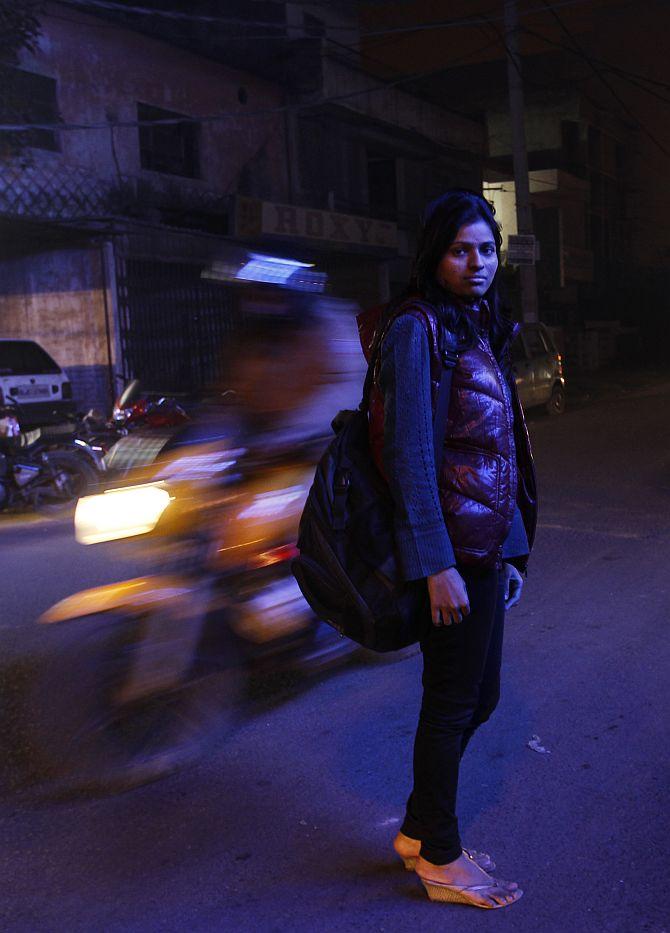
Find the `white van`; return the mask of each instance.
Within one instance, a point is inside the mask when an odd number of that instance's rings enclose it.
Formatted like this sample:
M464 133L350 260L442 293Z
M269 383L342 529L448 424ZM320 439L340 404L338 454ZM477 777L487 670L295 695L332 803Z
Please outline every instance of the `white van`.
M37 342L31 340L0 338L0 402L13 400L19 404L19 417L23 427L57 423L74 418L74 403L72 397L72 386L65 372Z

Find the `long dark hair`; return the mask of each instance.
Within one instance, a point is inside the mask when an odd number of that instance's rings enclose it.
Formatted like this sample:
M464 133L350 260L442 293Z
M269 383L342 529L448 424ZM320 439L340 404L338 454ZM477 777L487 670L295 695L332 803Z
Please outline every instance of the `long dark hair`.
M410 281L405 292L399 297L399 301L411 295L419 295L438 309L444 324L457 337L460 348L472 346L475 340L475 328L470 316L466 314L462 303L438 283L436 275L438 266L456 237L461 227L482 220L489 226L495 245L499 265L491 285L485 296L491 313L490 339L493 347L499 347L504 343L508 328L509 314L501 299L499 278L500 274L500 254L502 239L493 206L477 192L467 189L455 188L448 190L429 204L424 212L417 250L413 264Z

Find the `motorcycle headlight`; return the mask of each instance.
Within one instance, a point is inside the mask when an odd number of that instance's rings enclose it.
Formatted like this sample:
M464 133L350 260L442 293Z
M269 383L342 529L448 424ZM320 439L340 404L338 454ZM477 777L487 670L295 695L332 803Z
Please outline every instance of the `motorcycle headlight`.
M83 544L91 544L126 538L148 533L154 529L173 498L163 484L146 484L137 486L109 490L101 494L84 497L78 501L75 513L75 534L77 541Z

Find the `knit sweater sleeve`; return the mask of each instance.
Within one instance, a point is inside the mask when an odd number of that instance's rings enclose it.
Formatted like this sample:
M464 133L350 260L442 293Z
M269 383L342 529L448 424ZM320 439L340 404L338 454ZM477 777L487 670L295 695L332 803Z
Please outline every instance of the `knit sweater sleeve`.
M423 578L457 564L445 524L438 496L433 438L430 375L430 363L428 339L422 324L408 314L397 319L391 327L382 347L380 384L384 397L384 438L383 461L395 506L395 537L402 572L406 581Z
M530 550L523 520L518 506L516 506L510 530L504 543L502 554L503 559L528 556Z

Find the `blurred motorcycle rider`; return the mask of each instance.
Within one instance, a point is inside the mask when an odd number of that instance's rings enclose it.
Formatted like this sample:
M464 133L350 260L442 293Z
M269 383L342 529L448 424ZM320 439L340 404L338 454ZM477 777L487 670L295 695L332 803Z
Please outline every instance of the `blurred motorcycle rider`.
M241 304L243 322L236 339L229 349L227 383L234 393L234 402L256 444L278 453L327 436L332 418L339 408L357 406L359 398L363 360L358 343L353 308L313 294L258 288L246 292Z

